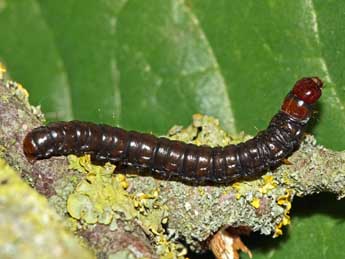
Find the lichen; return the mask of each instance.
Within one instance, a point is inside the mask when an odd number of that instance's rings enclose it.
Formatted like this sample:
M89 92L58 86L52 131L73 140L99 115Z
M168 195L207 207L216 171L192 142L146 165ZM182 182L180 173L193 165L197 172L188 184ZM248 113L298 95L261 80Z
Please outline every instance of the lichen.
M4 80L7 69L6 68L1 62L0 64L0 80Z
M114 175L115 166L109 163L102 166L92 164L88 155L79 158L73 155L69 155L69 168L77 170L86 176L81 180L75 189L69 196L67 200L67 210L71 217L80 221L81 225L86 228L95 223L107 225L114 231L117 226L117 221L119 218L123 222L128 221L128 228L130 228L129 221L134 219L138 221L141 227L151 238L155 246L158 255L163 259L182 259L187 252L185 247L172 238L169 238L162 225L167 223L168 211L166 206L158 202L160 189L155 186L149 190L142 192L128 191L131 187L125 175L118 173Z
M285 207L284 211L284 215L281 221L276 225L273 237L277 237L283 234L282 227L285 226L289 225L291 223L289 213L291 209L292 206L291 203L294 191L287 189L285 194L278 198L277 203L279 205Z
M179 182L175 182L153 179L149 177L139 177L141 181L135 180L130 180L130 184L132 184L137 191L145 191L150 186L159 184L161 190L158 200L165 204L170 208L168 229L185 240L196 251L203 250L202 243L223 226L227 225L234 226L247 226L254 231L259 231L264 234L276 233L281 231L281 227L289 223L289 219L288 212L290 208L287 203L291 201L293 195L285 196L289 191L288 187L281 185L280 174L267 173L263 176L251 181L240 181L227 186L226 185L214 186L196 186ZM193 116L193 124L185 129L175 126L169 133L170 138L200 145L205 144L212 146L222 146L245 141L251 137L242 133L237 136L229 136L220 126L219 121L209 116L203 116L198 114ZM215 215L223 215L220 217Z
M93 224L98 223L105 224L109 224L117 218L123 218L127 220L131 219L137 215L137 211L134 207L133 201L129 202L129 196L123 187L121 177L120 176L112 177L115 166L108 163L103 167L94 165L91 164L89 155L79 158L70 155L70 168L78 170L86 174L86 177L77 186L73 193L69 195L67 202L67 210L72 217L76 219L81 220L88 224Z
M130 251L126 250L123 250L119 251L115 253L109 255L108 258L109 259L134 259L136 258ZM141 258L139 259L143 259L145 258Z
M253 198L253 199L250 204L255 208L258 209L260 206L260 199L258 198Z
M68 232L58 215L48 206L47 200L32 189L25 183L22 180L14 170L6 164L4 160L0 159L0 206L1 210L0 217L0 252L0 258L95 258L87 249L80 246L78 241Z

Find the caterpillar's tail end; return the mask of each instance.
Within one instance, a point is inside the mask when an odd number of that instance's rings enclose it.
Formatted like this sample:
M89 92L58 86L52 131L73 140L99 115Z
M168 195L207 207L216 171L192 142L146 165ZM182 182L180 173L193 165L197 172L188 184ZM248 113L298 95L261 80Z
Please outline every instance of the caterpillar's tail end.
M33 140L30 134L30 133L26 135L23 142L23 148L24 154L27 160L32 164L34 164L37 160L37 158L35 154L37 153L37 146Z

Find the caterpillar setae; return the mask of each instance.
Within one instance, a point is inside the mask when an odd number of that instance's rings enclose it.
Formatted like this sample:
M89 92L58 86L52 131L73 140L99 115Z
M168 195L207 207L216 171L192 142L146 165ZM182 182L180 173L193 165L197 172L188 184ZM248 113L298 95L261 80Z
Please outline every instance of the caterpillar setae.
M142 168L158 173L171 175L183 180L192 180L219 183L230 182L247 178L257 177L267 170L276 168L299 147L308 121L311 117L314 105L321 95L323 83L317 76L299 80L285 98L280 110L271 120L267 129L258 133L254 138L240 144L221 147L198 146L177 141L173 141L163 137L159 138L149 134L145 134L132 131L126 131L120 128L80 121L60 122L51 123L34 129L26 135L23 144L24 153L27 159L32 163L40 159L45 159L54 156L73 154L77 155L90 154L93 161L104 163L108 161L115 164L126 165Z

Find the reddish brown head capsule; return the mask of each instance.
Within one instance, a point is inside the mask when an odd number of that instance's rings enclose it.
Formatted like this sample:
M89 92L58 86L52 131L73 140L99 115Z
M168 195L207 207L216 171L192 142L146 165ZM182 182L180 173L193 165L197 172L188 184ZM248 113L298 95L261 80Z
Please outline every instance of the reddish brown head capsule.
M282 106L281 110L286 113L295 118L302 121L308 121L311 116L312 112L312 106L319 99L322 93L322 89L323 83L318 77L311 77L309 78L304 78L296 82L295 86L285 99Z
M318 77L312 77L308 78L304 78L296 82L296 83L292 91L293 94L298 98L304 101L305 103L310 104L314 104L320 97L322 93L322 89L323 83Z

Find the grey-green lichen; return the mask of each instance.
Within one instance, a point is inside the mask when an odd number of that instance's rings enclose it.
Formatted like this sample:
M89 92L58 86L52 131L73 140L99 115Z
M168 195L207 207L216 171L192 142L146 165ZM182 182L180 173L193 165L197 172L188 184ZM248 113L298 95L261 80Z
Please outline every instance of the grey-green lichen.
M166 206L158 202L159 192L159 185L153 185L152 188L143 192L130 192L131 186L127 181L126 176L121 174L113 174L115 166L107 163L103 166L92 165L89 156L78 157L69 155L70 169L78 170L80 173L85 174L85 178L79 183L73 193L70 194L67 200L67 210L71 217L79 221L82 227L87 228L96 223L108 225L111 230L115 231L117 227L117 221L121 219L122 222L128 223L125 229L132 231L131 220L135 219L139 224L146 234L150 236L156 249L156 253L163 259L182 259L187 252L184 246L170 238L170 240L162 225L167 223L168 211Z
M108 259L135 259L136 257L129 251L125 250L121 250L121 251L115 253L108 256Z
M85 248L80 246L79 241L68 232L58 215L48 206L47 200L32 189L25 183L22 180L14 170L6 164L4 160L0 158L0 258L91 258L95 257Z

